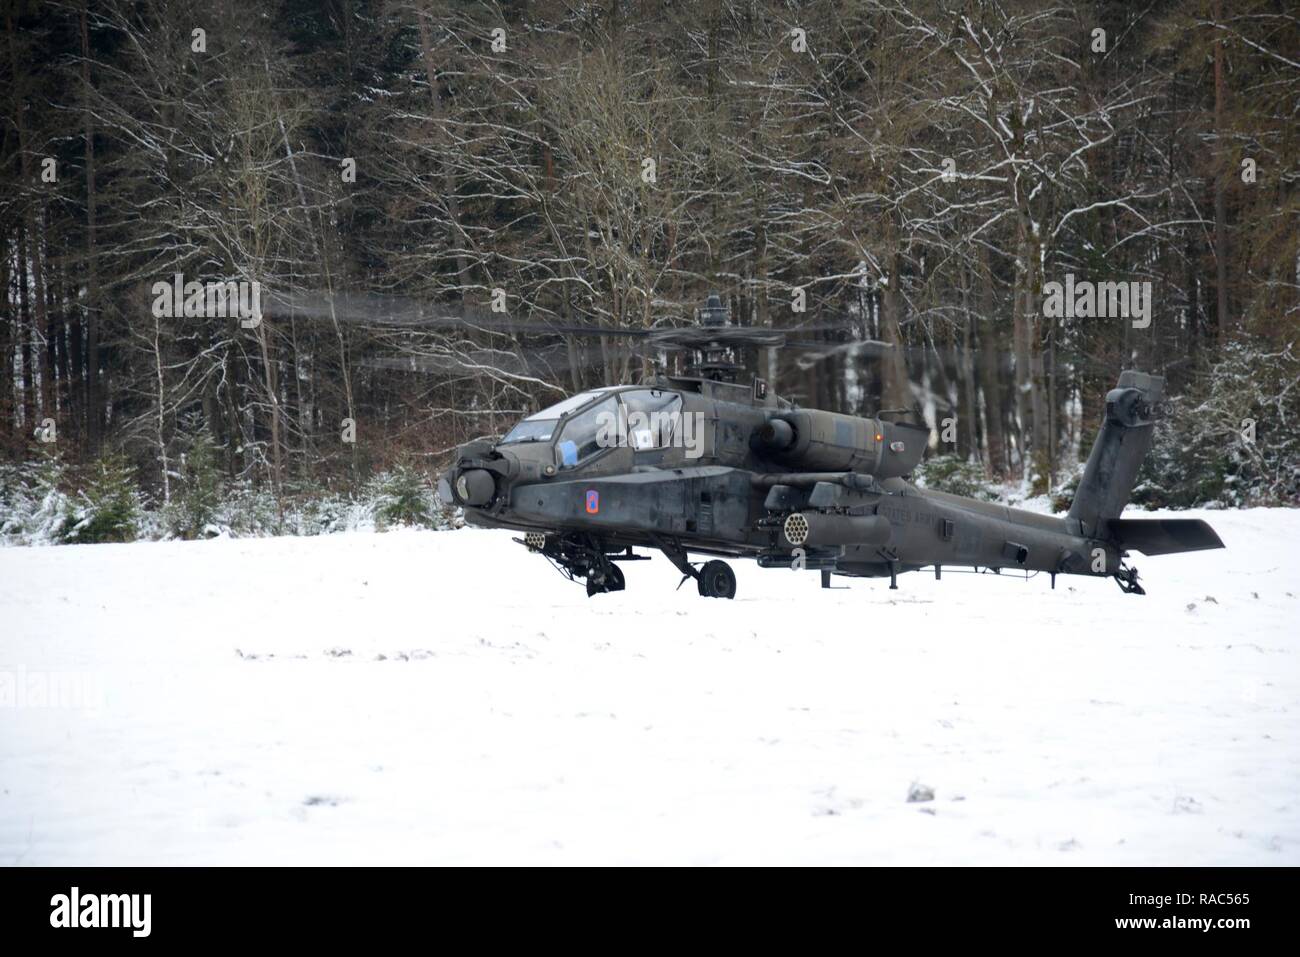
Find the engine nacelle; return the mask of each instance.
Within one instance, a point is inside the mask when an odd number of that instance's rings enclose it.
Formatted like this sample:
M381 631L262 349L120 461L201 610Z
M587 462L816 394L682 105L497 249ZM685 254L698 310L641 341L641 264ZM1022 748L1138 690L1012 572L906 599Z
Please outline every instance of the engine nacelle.
M755 432L753 445L760 454L785 464L807 470L860 472L880 479L908 475L921 461L929 434L927 429L910 425L816 410L792 410L774 415Z

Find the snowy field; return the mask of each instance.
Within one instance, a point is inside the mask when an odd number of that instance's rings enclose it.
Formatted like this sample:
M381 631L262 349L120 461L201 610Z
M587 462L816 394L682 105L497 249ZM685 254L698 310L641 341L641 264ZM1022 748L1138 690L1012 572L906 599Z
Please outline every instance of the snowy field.
M1007 577L917 574L822 592L816 575L739 563L736 601L701 599L662 558L626 566L628 591L591 598L502 533L472 530L0 550L0 864L39 865L298 863L1300 865L1300 511L1201 512L1222 535L1228 550L1137 561L1149 595L1124 596L1111 581ZM913 784L934 790L933 801L908 802Z

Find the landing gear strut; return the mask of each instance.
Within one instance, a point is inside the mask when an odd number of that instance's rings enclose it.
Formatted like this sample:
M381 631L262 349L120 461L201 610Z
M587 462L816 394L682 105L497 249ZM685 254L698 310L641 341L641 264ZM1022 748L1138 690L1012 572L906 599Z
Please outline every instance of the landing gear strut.
M734 573L728 564L719 560L710 560L698 569L690 563L686 551L676 544L668 541L656 540L656 545L683 575L678 587L691 577L695 579L700 596L733 599L736 591L736 581Z
M1120 570L1112 576L1124 593L1129 594L1146 595L1145 591L1138 581L1138 570L1134 567L1121 565Z

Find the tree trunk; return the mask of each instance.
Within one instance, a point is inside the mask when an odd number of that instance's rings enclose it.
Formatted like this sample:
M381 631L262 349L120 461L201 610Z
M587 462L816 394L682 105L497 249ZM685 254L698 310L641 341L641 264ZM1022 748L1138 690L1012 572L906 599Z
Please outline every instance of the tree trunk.
M85 302L86 352L85 360L86 378L85 400L86 430L90 454L97 454L101 442L103 425L100 371L100 297L96 241L96 195L93 115L90 108L90 85L87 1L81 13L82 76L85 94L84 123L87 208L86 242L87 252L87 293Z
M0 231L0 451L8 450L13 431L12 427L16 419L15 408L13 401L13 368L15 333L18 327L18 316L10 295L10 277L9 240L7 231Z
M1214 45L1216 164L1214 203L1215 211L1215 244L1218 330L1220 343L1226 343L1231 333L1232 324L1229 313L1228 280L1228 244L1226 214L1226 178L1228 174L1228 153L1225 142L1225 123L1224 116L1226 91L1223 69L1223 42L1220 38ZM1215 0L1213 14L1216 25L1222 21L1222 0Z
M43 214L35 217L29 252L31 256L34 286L34 303L38 327L43 338L44 349L40 364L41 369L40 376L41 389L40 406L43 418L48 417L57 419L57 402L54 373L57 358L55 348L56 331L52 326L52 319L47 302L44 271L44 265L46 257L44 219Z
M987 454L987 468L991 478L1001 478L1007 474L1008 458L1003 412L1003 381L1001 376L1003 341L999 332L1001 325L997 319L992 277L987 250L981 247L980 257L981 265L978 281L981 285L981 321L977 330L977 358L981 392L983 396L985 435Z
M901 281L901 257L896 248L889 254L887 280L883 295L881 314L881 333L883 340L894 347L883 359L882 407L888 409L902 409L911 410L913 406L901 328L902 311L900 287Z
M977 428L979 415L976 397L976 382L973 349L974 332L973 327L974 320L970 306L970 271L962 267L961 273L962 287L961 291L963 316L959 362L960 394L959 433L966 458L977 460L981 459Z
M31 312L28 299L28 255L25 227L20 223L18 229L18 283L20 314L20 328L18 334L20 345L21 404L23 411L23 427L30 436L36 426L37 420L33 340Z
M469 268L463 251L465 243L460 223L460 211L452 165L449 161L443 163L444 196L449 216L448 235L448 247L458 250L455 257L457 274L455 280L462 306L467 301L468 295L466 285L469 280ZM417 11L417 16L422 58L430 91L432 114L437 119L442 118L442 105L440 100L436 66L427 17L422 11Z
M1043 352L1037 310L1038 245L1033 236L1029 222L1021 218L1021 239L1018 245L1015 280L1016 366L1017 405L1020 422L1022 461L1022 475L1032 478L1035 492L1044 492L1049 469L1049 444Z
M283 476L280 429L281 408L280 403L276 360L274 360L270 341L271 333L269 320L265 318L257 327L259 343L263 366L264 385L270 406L270 417L272 464L272 483L276 494L278 518L283 519L283 503L282 498Z

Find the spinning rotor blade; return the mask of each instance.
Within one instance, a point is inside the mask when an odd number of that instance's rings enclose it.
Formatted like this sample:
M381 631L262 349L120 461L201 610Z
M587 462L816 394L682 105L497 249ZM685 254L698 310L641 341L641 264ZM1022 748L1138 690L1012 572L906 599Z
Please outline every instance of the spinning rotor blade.
M640 360L645 357L635 349L608 345L603 351L589 350L575 362L566 346L554 346L541 349L530 349L522 356L507 350L471 350L460 352L377 357L360 361L363 367L387 370L449 375L491 372L516 377L561 379L573 369L598 369L608 362L615 363L629 359Z
M843 355L854 357L862 355L878 358L895 349L892 344L876 340L864 339L837 344L800 341L790 341L785 344L795 349L808 350L813 354L799 356L795 361L796 366L802 370L808 369L820 362L834 355Z
M559 323L544 318L520 319L476 305L459 306L435 303L407 297L376 293L295 291L287 293L271 292L266 294L262 312L272 317L329 320L417 329L462 328L490 332L544 335L650 338L697 334L702 328L688 321L679 325L635 326ZM861 323L846 320L831 322L762 327L737 325L712 327L709 334L740 339L774 337L798 333L851 331Z
M565 325L543 320L520 320L473 305L463 308L429 303L414 299L370 293L339 293L297 292L288 294L272 293L263 307L264 314L276 317L333 320L417 329L459 328L476 331L547 335L616 336L645 337L651 331L645 328L589 325Z

